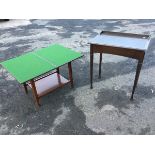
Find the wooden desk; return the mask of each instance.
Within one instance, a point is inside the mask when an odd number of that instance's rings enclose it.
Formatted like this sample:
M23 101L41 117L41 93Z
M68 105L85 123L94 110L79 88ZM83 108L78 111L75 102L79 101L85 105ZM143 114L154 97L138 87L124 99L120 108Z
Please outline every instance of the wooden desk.
M150 36L148 35L133 34L129 33L112 32L106 31L102 31L101 33L94 38L91 39L89 43L90 43L90 87L92 90L93 86L93 61L94 53L100 53L99 68L99 78L101 78L101 69L102 57L102 53L104 53L116 55L123 56L131 58L139 60L138 61L138 63L135 78L132 92L131 99L133 99L134 92L137 85L140 73L144 58L146 50L148 49L149 44L150 40Z

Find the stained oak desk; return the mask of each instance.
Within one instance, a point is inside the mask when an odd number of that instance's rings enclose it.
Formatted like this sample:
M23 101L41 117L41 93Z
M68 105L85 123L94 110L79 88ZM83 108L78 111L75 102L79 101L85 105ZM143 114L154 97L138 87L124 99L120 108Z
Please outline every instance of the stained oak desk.
M150 35L145 35L128 33L112 32L106 31L102 31L101 33L94 38L93 38L89 41L90 45L90 87L92 90L93 86L93 61L94 53L100 53L99 68L99 78L101 78L101 72L102 54L104 53L111 54L128 57L130 58L137 59L138 61L138 63L135 78L132 92L131 97L132 100L133 98L134 93L137 85L141 69L143 63L144 57L149 45L150 39Z
M26 93L28 93L27 85L28 86L32 89L32 90L34 97L36 101L35 104L37 108L40 106L39 99L43 96L52 91L58 88L63 86L68 83L71 83L71 87L73 87L73 83L72 70L71 62L76 59L81 58L82 54L78 52L76 52L70 49L57 44L53 45L51 45L48 47L37 50L33 52L30 52L21 56L2 62L0 64L10 72L15 79L21 84L23 84ZM69 75L69 79L67 79L60 75L59 68L67 63L68 65Z

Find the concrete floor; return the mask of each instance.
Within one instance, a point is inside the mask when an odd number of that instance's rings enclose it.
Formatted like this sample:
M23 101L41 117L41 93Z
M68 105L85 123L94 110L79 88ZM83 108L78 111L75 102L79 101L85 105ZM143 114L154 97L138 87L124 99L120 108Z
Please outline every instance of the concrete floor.
M0 62L20 55L39 48L48 46L50 44L58 43L81 52L84 54L84 57L78 60L73 63L73 71L75 88L71 90L69 85L57 90L41 99L41 107L38 112L35 109L31 91L30 89L28 96L24 92L23 87L19 85L17 81L4 69L0 66L0 134L53 134L60 135L65 134L69 135L74 134L89 134L155 134L155 48L155 20L32 20L28 21L20 20L11 21L11 23L6 25L0 23ZM99 81L98 76L98 67L99 55L96 53L94 67L94 90L89 90L89 47L88 40L103 30L110 30L122 32L144 33L145 34L150 33L152 36L152 40L150 44L149 49L146 54L137 89L134 98L134 102L129 100L131 93L137 62L135 60L122 57L103 54L102 77ZM60 71L64 76L68 77L67 66L63 66Z

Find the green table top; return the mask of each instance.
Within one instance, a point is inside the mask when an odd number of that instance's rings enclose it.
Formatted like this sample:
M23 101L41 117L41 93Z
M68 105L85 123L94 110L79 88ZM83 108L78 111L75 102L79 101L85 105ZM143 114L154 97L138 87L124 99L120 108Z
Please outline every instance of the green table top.
M21 83L27 82L28 81L43 74L55 69L61 66L78 58L82 57L82 54L78 52L76 52L68 48L64 47L61 45L56 44L45 48L40 49L12 59L2 62L0 64L5 68Z

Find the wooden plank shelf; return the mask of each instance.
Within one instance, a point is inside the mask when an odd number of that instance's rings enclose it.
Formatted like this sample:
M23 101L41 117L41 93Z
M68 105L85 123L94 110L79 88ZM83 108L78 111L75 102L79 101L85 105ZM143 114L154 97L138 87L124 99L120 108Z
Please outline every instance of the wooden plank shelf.
M56 89L61 87L70 82L71 81L65 78L59 74L58 73L54 73L54 74L49 75L43 78L39 79L36 82L35 80L35 84L38 96L40 99L40 97L45 95L55 90ZM31 84L29 82L28 85L32 88Z

